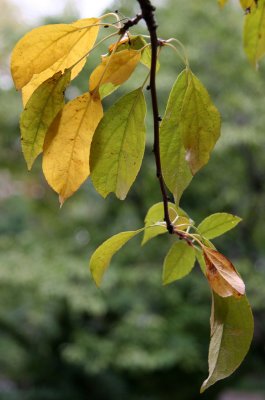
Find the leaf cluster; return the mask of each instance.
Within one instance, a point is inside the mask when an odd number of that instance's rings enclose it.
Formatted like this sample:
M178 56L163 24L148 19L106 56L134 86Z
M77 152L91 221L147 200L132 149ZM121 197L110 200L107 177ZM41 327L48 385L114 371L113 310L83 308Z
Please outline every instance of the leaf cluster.
M19 41L12 54L11 69L16 88L22 90L24 108L20 123L23 154L30 170L38 154L43 153L43 171L48 183L58 194L61 205L90 177L97 192L104 197L113 192L121 201L125 199L139 172L145 151L146 129L145 125L146 105L143 90L149 77L149 70L142 85L120 99L104 113L102 100L113 92L131 76L140 62L150 70L152 55L149 43L140 35L121 32L120 22L106 23L102 21L111 14L96 18L83 19L70 24L59 24L43 26L30 32ZM211 240L230 230L240 222L240 218L226 213L213 214L196 226L190 217L179 206L181 196L197 172L208 163L212 151L220 135L221 117L205 87L191 70L184 46L176 39L160 40L157 56L167 46L172 48L185 65L172 88L160 127L157 160L161 160L162 180L173 196L174 204L166 200L151 207L146 215L144 227L135 231L122 232L105 241L93 254L90 261L90 268L95 282L99 286L114 254L140 232L144 232L143 244L159 235L167 233L168 227L165 221L165 211L168 210L175 240L164 260L162 279L165 285L179 280L191 272L197 259L212 291L211 338L209 353L209 376L202 386L203 391L220 379L227 377L239 366L248 350L253 332L253 318L245 293L245 284L233 264L224 255L217 251ZM240 3L247 12L245 27L245 48L251 63L256 64L264 54L262 17L265 1ZM88 56L101 43L113 36L117 37L88 79L88 91L65 104L64 94L67 87L83 68ZM95 43L101 26L111 26L116 32ZM236 348L239 340L241 349ZM220 1L222 7L227 1ZM160 69L157 62L156 73Z

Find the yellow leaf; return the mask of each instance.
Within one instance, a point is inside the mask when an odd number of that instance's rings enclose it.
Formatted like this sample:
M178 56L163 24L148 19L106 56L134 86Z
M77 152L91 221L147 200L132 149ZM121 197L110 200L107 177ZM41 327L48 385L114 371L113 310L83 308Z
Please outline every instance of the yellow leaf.
M99 26L92 26L98 23L99 19L95 18L90 18L77 21L71 24L57 24L42 26L35 29L28 33L18 42L13 51L11 61L11 70L14 82L17 89L21 89L33 78L35 74L39 74L44 71L51 68L49 75L44 74L42 80L37 83L40 84L55 73L70 67L89 51L93 47L99 31ZM59 64L54 66L55 62Z
M118 52L126 49L137 50L141 51L141 57L140 62L148 68L150 69L151 65L151 52L150 45L147 45L147 43L144 38L140 35L134 36L130 35L130 36L123 40L119 42L118 46L117 47L116 52ZM116 45L115 43L114 43L109 46L109 54L113 51ZM156 70L158 73L160 66L159 61L157 61L157 66Z
M265 54L265 0L259 0L257 7L253 7L249 13L245 16L244 33L244 48L248 58L253 65L256 66L258 62Z
M69 102L56 117L47 134L44 145L43 166L44 174L49 184L59 195L60 203L63 204L64 200L71 196L87 178L90 172L89 163L90 148L93 135L98 124L103 115L102 105L100 100L92 96L88 93L86 93Z
M63 72L64 68L61 68L61 64L62 65L66 64L61 61L56 62L53 66L44 71L39 74L34 75L30 82L25 86L22 89L22 94L23 106L25 107L28 101L36 89L44 82L56 73L59 72ZM81 61L71 70L71 80L73 80L79 73L83 68L86 62L86 59L85 59Z
M141 52L136 50L124 50L119 52L118 52L111 55L102 57L102 61L100 65L93 71L90 77L89 83L89 87L91 92L98 90L100 86L107 83L111 83L115 86L121 85L123 83L128 79L133 72L141 58Z
M255 6L255 0L240 0L240 3L243 9L245 10L251 8L253 6Z
M239 297L245 294L245 286L243 280L241 279L232 263L223 255L217 251L208 247L203 246L203 252L206 265L206 275L208 280L211 287L218 295L222 297L226 297L230 296Z

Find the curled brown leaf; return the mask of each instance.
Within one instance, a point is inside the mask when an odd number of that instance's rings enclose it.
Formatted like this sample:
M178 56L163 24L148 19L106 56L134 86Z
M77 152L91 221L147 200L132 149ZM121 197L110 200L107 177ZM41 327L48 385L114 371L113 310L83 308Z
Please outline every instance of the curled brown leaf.
M242 279L239 275L237 271L229 259L228 259L222 254L215 250L205 246L203 246L203 252L206 265L206 275L208 280L211 287L219 296L224 297L232 296L236 297L240 297L245 294L245 285Z

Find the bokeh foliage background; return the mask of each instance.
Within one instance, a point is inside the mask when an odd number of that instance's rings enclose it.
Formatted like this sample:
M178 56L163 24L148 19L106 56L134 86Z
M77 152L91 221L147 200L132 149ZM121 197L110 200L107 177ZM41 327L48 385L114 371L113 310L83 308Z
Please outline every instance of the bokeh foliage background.
M95 288L87 269L89 256L99 243L117 231L141 227L147 209L160 199L152 151L151 118L147 121L149 129L148 144L142 169L137 181L125 202L120 202L111 195L105 202L97 195L89 182L59 210L57 196L48 188L42 175L40 159L31 173L27 172L20 148L18 122L21 109L20 97L10 85L8 74L8 57L16 41L31 28L21 23L18 15L6 0L1 0L0 26L1 76L0 107L0 249L0 400L116 400L120 399L137 400L197 399L200 384L207 375L207 358L209 335L210 291L198 268L187 278L166 288L161 286L161 266L170 242L168 237L159 237L140 249L140 239L133 240L114 259L101 290ZM181 205L197 223L210 213L224 211L240 215L244 221L236 230L216 242L218 248L233 260L247 284L248 296L254 310L256 327L253 345L243 365L232 377L218 384L203 396L207 399L220 399L224 390L232 389L248 393L257 392L265 399L265 229L265 132L265 62L261 63L259 71L254 71L247 61L242 48L242 10L233 2L222 11L213 0L167 0L158 2L159 35L163 38L178 37L187 47L192 68L206 86L222 114L223 122L222 136L208 165L195 178L183 197ZM158 76L158 90L162 115L170 88L182 67L174 52L164 48L161 55L161 69ZM99 51L89 61L85 69L66 94L70 97L87 90L87 77L99 58ZM106 108L125 91L137 87L147 72L142 66L124 87L105 101ZM129 16L138 11L133 2L117 0L112 6ZM79 16L67 14L58 20L48 20L43 22L69 22ZM107 52L103 45L101 53Z

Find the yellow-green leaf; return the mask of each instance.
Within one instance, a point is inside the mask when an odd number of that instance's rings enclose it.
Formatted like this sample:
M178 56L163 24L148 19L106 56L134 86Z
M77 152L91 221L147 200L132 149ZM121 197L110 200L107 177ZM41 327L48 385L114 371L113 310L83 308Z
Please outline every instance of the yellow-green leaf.
M99 95L101 99L103 99L111 94L120 87L118 86L120 85L116 86L110 82L107 83L102 85L101 85L99 89Z
M189 69L185 69L179 76L174 85L170 94L165 115L162 122L160 132L160 145L163 176L168 187L178 203L183 192L190 182L195 173L208 162L210 154L220 134L220 116L218 111L211 101L209 94L195 75Z
M141 165L145 146L145 137L146 131L144 122L146 113L146 106L144 96L141 88L126 95L116 102L105 114L97 129L93 140L90 159L91 171L91 179L97 191L105 198L109 193L114 192L119 199L124 200L138 173Z
M191 169L193 175L209 161L210 154L214 147L220 135L220 124L221 126L220 114L212 102L206 89L195 75L189 70L187 72L189 81L186 93L184 98L181 115L180 128L186 153L185 157Z
M152 226L159 222L161 223L164 222L164 209L163 202L159 202L161 203L154 204L148 211L145 218L145 228L150 227L147 229L145 229L142 244L143 245L153 238L159 235L167 232L166 226ZM189 225L193 224L193 221L189 219L188 215L182 209L178 207L173 203L169 202L168 204L169 208L169 215L172 222L175 220L175 225L178 226L178 230L185 230Z
M95 98L88 93L86 93L69 102L56 117L47 134L44 145L43 166L43 170L46 178L50 186L59 194L61 204L76 191L89 175L90 171L89 164L89 158L91 142L97 126L103 114L101 102L98 98Z
M53 66L58 62L58 65L52 68L48 75L46 74L41 78L44 80L38 83L40 84L56 72L68 68L76 62L92 48L98 35L99 26L94 26L100 21L96 17L77 21L71 24L55 24L42 26L34 29L28 33L18 42L13 51L11 61L11 69L14 82L17 89L21 89L32 79L35 74L38 74Z
M211 215L206 218L199 224L198 229L198 230L200 234L208 239L212 239L217 237L234 228L242 219L234 215L226 213L216 213Z
M29 170L30 170L37 156L42 152L45 136L51 124L58 113L64 105L64 91L70 80L70 72L68 69L63 76L61 72L56 73L53 77L42 83L30 98L24 111L22 112L20 122L21 136L22 150Z
M239 367L246 355L249 349L253 337L254 323L251 309L246 296L236 299L234 297L222 298L213 292L213 299L211 317L211 337L208 360L209 364L209 376L204 382L201 388L201 392L203 392L216 382L229 376Z
M160 129L160 146L162 170L164 179L167 186L174 196L178 204L182 194L192 179L192 175L188 164L185 157L185 150L183 140L183 134L180 123L182 117L181 115L185 96L188 86L188 75L185 69L178 77L171 91L166 109L165 115L162 121Z
M90 260L89 267L94 280L97 286L99 287L102 281L104 275L107 269L114 254L119 250L131 239L139 233L142 232L143 228L135 231L122 232L113 236L100 245L93 254Z
M180 241L173 244L168 253L165 259L163 267L163 275L162 279L164 285L166 285L180 279L189 274L194 266L195 260L195 253L194 249L186 243Z
M257 6L253 7L249 13L245 16L244 33L244 48L248 58L253 65L256 66L265 53L265 0L259 0Z
M119 52L112 54L108 56L103 56L101 64L97 66L90 76L89 85L90 92L98 91L101 85L108 83L112 83L114 86L118 86L125 82L131 75L135 69L141 57L141 52L137 50L124 50Z

